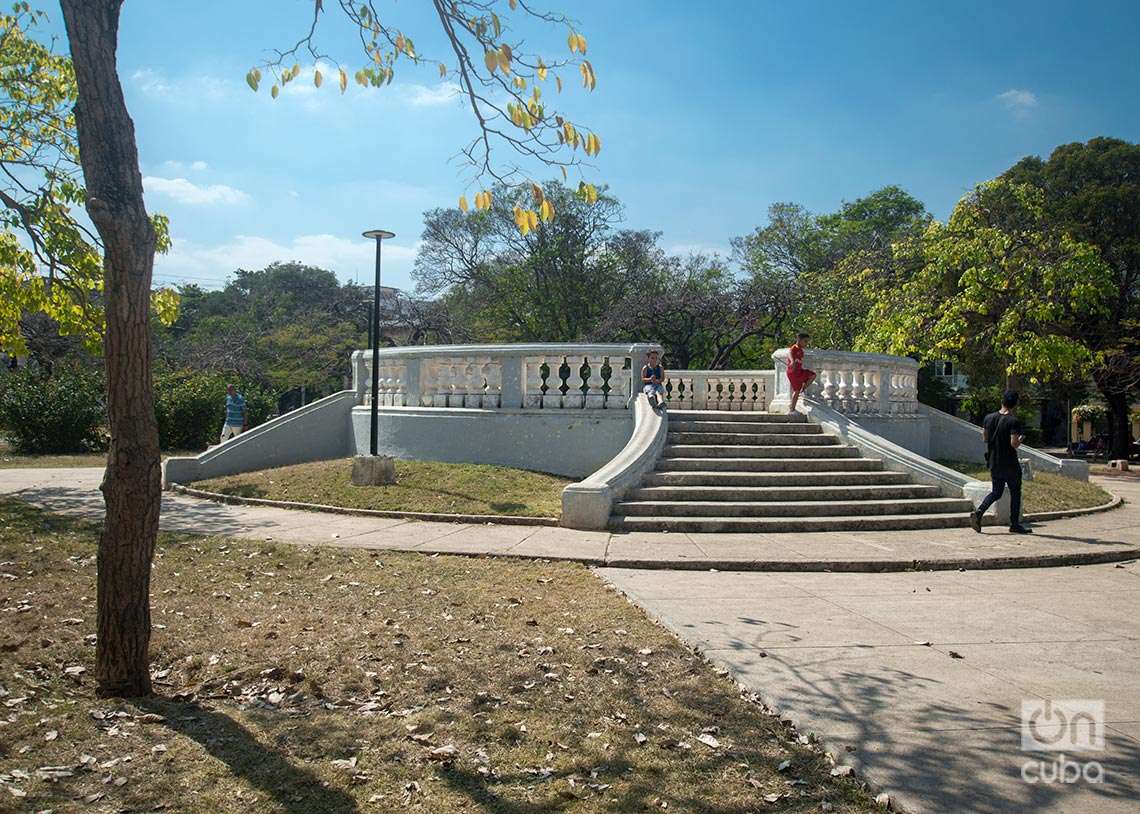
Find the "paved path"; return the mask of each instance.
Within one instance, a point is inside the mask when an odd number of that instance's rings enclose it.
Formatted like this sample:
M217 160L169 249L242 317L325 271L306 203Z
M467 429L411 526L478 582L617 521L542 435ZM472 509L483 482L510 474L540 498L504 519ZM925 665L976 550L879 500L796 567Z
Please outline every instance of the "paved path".
M719 534L586 532L553 527L449 523L341 515L264 507L229 505L165 492L162 522L163 529L288 542L464 554L489 554L576 560L591 564L630 567L789 571L820 570L908 570L917 562L925 568L998 567L1015 557L1024 563L1054 564L1038 558L1093 557L1115 560L1140 555L1140 492L1137 488L1133 505L1107 512L1041 524L1033 537L1014 536L992 527L979 536L967 528L924 531L832 532L801 534ZM100 518L104 507L98 487L102 472L99 468L0 469L0 494L9 493L53 511ZM1118 492L1135 486L1136 480L1102 479L1107 488Z
M832 752L913 812L1072 812L1082 814L1140 812L1140 565L1133 563L1064 568L874 574L852 573L684 573L659 570L598 569L600 573L716 664L721 664L804 731L816 732ZM1097 760L1104 768L1104 783L1027 783L1021 775L1028 760L1032 778L1044 756L1049 767L1056 756L1020 751L1022 700L1092 699L1105 701L1105 750L1091 754L1065 752L1069 761ZM1140 480L1111 484L1111 488L1140 502ZM1137 528L1137 508L1125 508L1122 515Z

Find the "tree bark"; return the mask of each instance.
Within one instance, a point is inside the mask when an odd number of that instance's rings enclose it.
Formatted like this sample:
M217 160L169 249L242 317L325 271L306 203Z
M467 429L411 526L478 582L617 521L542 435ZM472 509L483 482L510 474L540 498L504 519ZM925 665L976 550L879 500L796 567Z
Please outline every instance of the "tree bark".
M107 410L112 440L102 487L107 507L98 552L96 675L99 695L129 697L151 693L148 652L151 627L149 598L151 567L158 526L161 492L160 461L151 374L150 298L156 235L145 208L133 123L126 107L115 64L121 0L61 0L78 89L76 120L80 157L87 190L86 209L103 242L106 327L104 345L107 386Z
M1110 458L1128 460L1131 442L1130 432L1131 426L1127 394L1122 392L1106 392L1102 390L1109 412L1110 446Z

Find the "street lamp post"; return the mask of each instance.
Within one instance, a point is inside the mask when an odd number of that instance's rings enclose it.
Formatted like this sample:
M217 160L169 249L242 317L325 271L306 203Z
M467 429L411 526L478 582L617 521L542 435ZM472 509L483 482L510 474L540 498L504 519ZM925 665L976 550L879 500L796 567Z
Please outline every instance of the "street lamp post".
M363 233L364 237L374 239L376 248L375 263L375 279L370 336L372 347L370 438L370 455L374 457L378 454L378 407L379 361L380 290L381 274L381 257L382 241L395 237L393 232L385 230L370 230Z
M364 237L374 239L376 247L375 264L375 281L371 313L370 340L372 355L371 385L370 435L369 444L370 456L356 455L353 460L352 481L356 486L371 486L395 483L396 478L393 460L389 457L378 457L378 418L380 303L381 261L382 240L394 238L394 233L386 230L370 230L363 233Z

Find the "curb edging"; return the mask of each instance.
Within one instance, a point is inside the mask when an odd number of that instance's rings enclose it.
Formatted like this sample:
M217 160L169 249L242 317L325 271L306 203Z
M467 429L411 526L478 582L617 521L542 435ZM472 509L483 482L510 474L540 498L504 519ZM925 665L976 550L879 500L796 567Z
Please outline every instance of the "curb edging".
M247 505L276 508L301 510L353 516L368 516L395 519L441 521L446 522L484 524L553 526L558 526L558 518L505 515L482 515L361 509L309 503L244 497L212 492L171 482L168 486L170 491L189 496L232 505Z
M1125 502L1123 498L1112 494L1112 499L1106 503L1096 506L1047 512L1043 512L1024 514L1022 519L1031 522L1040 522L1092 514L1111 510L1119 507Z

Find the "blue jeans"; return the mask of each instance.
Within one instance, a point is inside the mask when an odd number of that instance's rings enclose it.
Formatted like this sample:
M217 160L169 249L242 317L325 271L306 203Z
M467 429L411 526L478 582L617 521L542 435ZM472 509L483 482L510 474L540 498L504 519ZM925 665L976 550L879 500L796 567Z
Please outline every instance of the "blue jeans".
M1018 470L1000 471L995 470L991 471L992 487L991 492L975 510L979 516L984 515L991 505L1002 497L1006 486L1009 487L1011 499L1010 506L1010 527L1015 526L1019 524L1021 506L1022 474L1019 466Z

